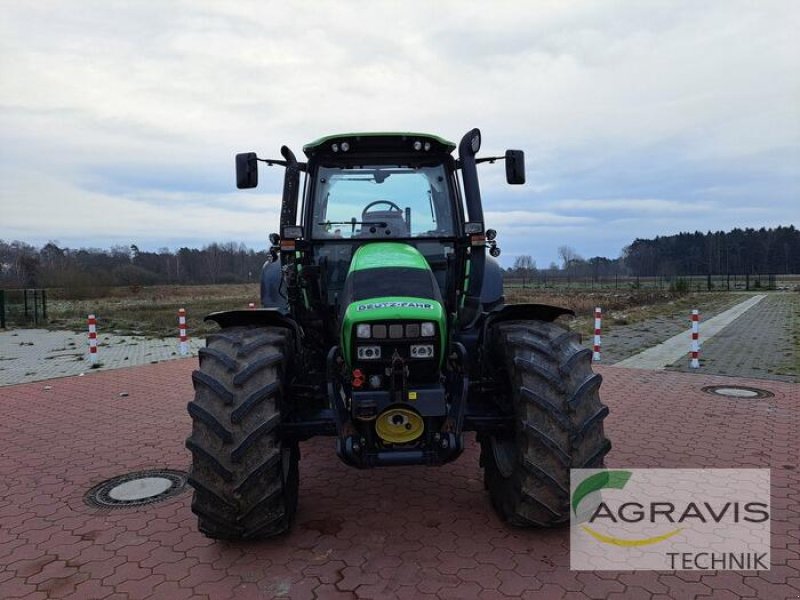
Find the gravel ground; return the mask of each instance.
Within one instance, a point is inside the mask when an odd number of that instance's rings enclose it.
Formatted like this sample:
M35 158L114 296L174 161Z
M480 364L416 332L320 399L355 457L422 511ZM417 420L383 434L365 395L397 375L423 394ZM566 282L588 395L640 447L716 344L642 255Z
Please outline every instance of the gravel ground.
M701 370L707 374L769 379L790 382L800 382L800 358L793 338L800 318L800 293L786 292L769 295L704 344L702 338L702 324L700 337L702 348L700 355ZM688 367L688 358L673 363L668 369L686 372L697 371Z

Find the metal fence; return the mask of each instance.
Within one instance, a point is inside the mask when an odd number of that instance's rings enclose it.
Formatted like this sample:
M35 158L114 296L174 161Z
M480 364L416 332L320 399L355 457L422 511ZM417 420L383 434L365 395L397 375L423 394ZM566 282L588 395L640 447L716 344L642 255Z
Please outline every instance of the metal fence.
M739 274L676 276L671 277L661 276L638 277L634 276L603 276L599 277L571 276L564 273L553 274L538 272L529 277L523 277L507 274L504 279L505 288L554 289L609 289L628 290L632 289L667 290L682 292L709 291L746 291L771 290L800 285L800 275L752 274Z
M6 328L10 326L38 326L47 323L47 292L43 289L14 289L12 290L0 290L0 328Z

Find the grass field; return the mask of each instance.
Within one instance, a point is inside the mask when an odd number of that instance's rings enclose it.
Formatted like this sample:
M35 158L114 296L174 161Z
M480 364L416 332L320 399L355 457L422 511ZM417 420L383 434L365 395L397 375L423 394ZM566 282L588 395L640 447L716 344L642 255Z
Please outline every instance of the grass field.
M217 328L214 324L203 322L204 316L213 311L247 307L250 302L258 302L258 284L237 284L232 285L180 286L152 286L132 290L127 287L113 288L103 297L96 300L60 298L51 292L49 304L49 328L84 331L86 327L86 316L91 313L95 314L101 331L157 337L176 336L178 308L186 308L188 328L193 336L202 336ZM508 303L534 302L568 307L576 312L577 318L571 321L572 328L586 335L591 333L594 306L602 306L604 313L604 328L642 321L656 315L673 314L688 315L693 307L706 311L730 301L731 294L723 292L702 292L681 295L663 290L601 290L577 292L572 290L535 290L512 287L506 291Z
M49 329L86 330L86 319L88 314L95 313L100 331L156 337L169 337L177 335L177 312L179 308L186 308L188 330L195 336L202 336L216 329L216 324L203 322L203 318L208 314L216 311L247 307L250 302L259 303L259 288L257 284L232 284L228 285L185 286L153 286L132 290L128 287L112 288L105 297L95 300L69 300L51 296L48 308Z
M606 334L616 326L625 325L646 321L654 317L685 318L688 324L692 309L698 309L704 314L715 312L733 303L744 300L749 294L728 292L695 292L680 294L673 292L655 290L617 291L613 290L576 292L561 290L521 290L516 288L505 292L510 303L530 302L548 304L570 308L576 313L576 318L568 320L570 328L586 336L593 335L594 319L593 315L595 307L601 307L603 314L603 330Z

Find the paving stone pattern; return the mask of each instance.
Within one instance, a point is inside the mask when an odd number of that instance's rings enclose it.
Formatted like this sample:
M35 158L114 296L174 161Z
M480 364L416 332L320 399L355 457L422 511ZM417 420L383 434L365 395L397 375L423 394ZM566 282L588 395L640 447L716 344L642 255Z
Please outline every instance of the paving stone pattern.
M1 388L0 453L0 598L144 599L371 598L439 598L634 599L671 600L687 598L773 600L797 597L800 592L800 414L797 384L599 366L605 380L601 394L611 410L606 429L614 445L606 463L611 467L770 467L772 471L772 570L764 572L571 572L569 566L567 529L517 530L499 523L483 489L477 446L472 441L458 462L439 468L413 467L359 471L345 466L335 457L332 439L321 438L302 444L300 504L295 529L282 539L246 544L213 542L197 532L188 492L161 503L133 509L103 510L87 506L81 497L89 488L110 477L148 468L188 468L189 455L182 445L191 425L185 407L192 394L190 376L195 360L176 361ZM764 400L737 400L708 395L698 390L706 384L758 384L776 395Z
M667 305L663 314L645 321L624 325L617 325L608 317L604 317L602 340L602 363L613 364L663 342L672 337L689 330L691 311L675 311ZM701 310L702 318L707 319L720 313L747 299L750 295L731 293L721 302L706 310L700 301L697 308ZM591 347L593 343L593 336L587 336L583 339L585 347Z
M702 348L700 355L701 370L705 373L743 377L772 379L781 381L798 382L800 356L792 340L794 319L800 319L800 294L792 292L770 294L712 338L704 342L701 322L700 337ZM688 351L687 358L675 362L668 368L687 372L696 371L689 368Z
M15 329L0 332L0 386L74 375L92 371L134 366L180 358L178 338L152 339L139 336L126 336L98 333L98 367L92 370L89 358L87 333L76 334L68 331L51 331L40 329ZM204 340L189 338L189 355L196 355L198 349L206 344Z

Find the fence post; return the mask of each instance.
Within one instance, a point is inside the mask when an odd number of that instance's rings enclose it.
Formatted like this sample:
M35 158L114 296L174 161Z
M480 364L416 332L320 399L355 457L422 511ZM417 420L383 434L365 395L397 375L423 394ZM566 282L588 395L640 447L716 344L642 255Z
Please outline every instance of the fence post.
M89 348L90 356L89 354L90 361L93 365L97 363L97 345L96 322L95 314L90 314L88 317L88 326Z
M23 289L23 295L24 313L26 323L29 318L28 296L28 291L27 289Z
M594 333L593 356L593 361L598 363L601 359L600 349L601 343L601 334L602 312L600 307L596 307L594 317Z
M0 290L0 328L6 329L6 317L5 310L6 306L5 299L5 290Z
M180 354L185 356L188 352L187 336L186 325L186 312L184 308L180 308L178 312L179 331L180 347Z
M692 340L691 345L691 359L690 368L699 368L699 309L693 309L691 318L692 322L691 337Z
M45 322L48 320L47 313L47 307L46 290L42 288L41 292L42 306L42 313L43 319Z

